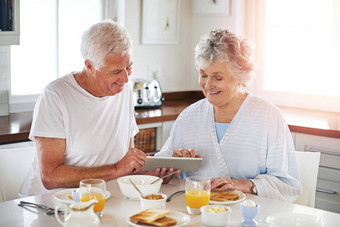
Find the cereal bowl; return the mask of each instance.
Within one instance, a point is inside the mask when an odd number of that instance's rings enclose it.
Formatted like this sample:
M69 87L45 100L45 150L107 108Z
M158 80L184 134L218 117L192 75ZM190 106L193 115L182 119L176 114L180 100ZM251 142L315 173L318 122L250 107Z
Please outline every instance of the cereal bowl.
M149 209L154 208L161 209L165 209L166 205L166 201L167 197L165 194L160 193L157 193L153 194L147 195L142 198L141 196L140 199L141 210Z
M158 180L155 184L150 184L157 179L159 179L159 177L147 175L129 175L127 176L121 177L117 179L118 184L121 192L125 196L131 199L139 200L140 196L138 192L133 186L130 181L131 180L138 188L142 193L145 197L145 195L156 194L159 192L161 185L163 181L162 179Z
M201 212L201 220L204 225L211 226L227 226L229 225L229 221L231 210L231 208L227 206L219 205L207 205L200 208Z

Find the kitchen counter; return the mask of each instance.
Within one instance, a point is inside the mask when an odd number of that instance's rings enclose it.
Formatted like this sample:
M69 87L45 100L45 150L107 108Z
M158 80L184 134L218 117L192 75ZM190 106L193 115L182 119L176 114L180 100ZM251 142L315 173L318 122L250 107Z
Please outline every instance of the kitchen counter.
M135 113L137 124L143 124L175 120L181 111L191 104L204 97L201 91L185 91L183 92L171 92L163 93L164 101L162 106L158 108L146 109L140 109L135 111ZM31 125L32 117L32 112L25 112L21 113L12 113L8 116L4 116L0 117L0 144L11 143L16 142L27 141Z
M333 113L300 109L295 108L279 107L281 110L291 131L295 132L327 137L338 138L340 139L340 113ZM163 93L165 100L163 104L160 108L136 110L136 118L137 124L143 124L175 120L181 111L191 104L200 99L203 98L203 94L199 91L184 91L182 92L171 92ZM8 116L0 117L0 144L18 142L28 140L28 137L32 119L32 112L26 112L22 113L12 113Z

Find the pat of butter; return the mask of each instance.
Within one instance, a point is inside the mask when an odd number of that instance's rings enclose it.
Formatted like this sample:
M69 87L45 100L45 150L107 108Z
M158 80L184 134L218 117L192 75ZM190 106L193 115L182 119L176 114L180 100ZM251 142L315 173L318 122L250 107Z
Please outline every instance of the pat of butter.
M225 207L217 206L212 206L214 207L209 207L205 209L206 212L217 213L227 212L227 209Z
M242 204L243 206L252 207L256 207L256 203L252 200L245 200Z

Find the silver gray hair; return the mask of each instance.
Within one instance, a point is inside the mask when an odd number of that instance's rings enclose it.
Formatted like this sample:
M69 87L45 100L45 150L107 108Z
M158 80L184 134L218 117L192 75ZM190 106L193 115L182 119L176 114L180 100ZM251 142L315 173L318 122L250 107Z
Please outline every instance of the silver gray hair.
M227 65L230 72L235 79L241 83L244 87L248 86L252 79L255 75L255 63L253 59L253 50L250 43L246 38L242 40L236 37L234 34L227 30L217 29L203 36L195 48L195 65L198 70L204 68L208 67L211 63L215 61L222 62L226 62Z
M84 60L89 60L93 64L96 69L98 69L104 66L104 60L106 56L110 53L117 54L121 54L121 56L132 53L132 41L126 29L117 23L109 20L92 25L88 30L83 33L82 37L81 48L81 53Z

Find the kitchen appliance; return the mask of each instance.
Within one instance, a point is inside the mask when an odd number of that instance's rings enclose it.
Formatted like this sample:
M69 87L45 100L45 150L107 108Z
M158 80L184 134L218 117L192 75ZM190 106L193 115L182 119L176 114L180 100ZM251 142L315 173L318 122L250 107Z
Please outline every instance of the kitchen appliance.
M131 80L132 85L134 94L134 103L135 109L141 109L159 107L161 106L164 99L162 96L162 93L160 85L158 81L154 79L150 81L145 80L141 79L134 79L136 80Z

